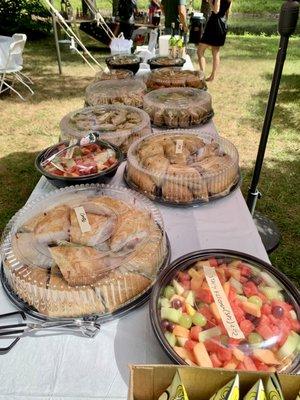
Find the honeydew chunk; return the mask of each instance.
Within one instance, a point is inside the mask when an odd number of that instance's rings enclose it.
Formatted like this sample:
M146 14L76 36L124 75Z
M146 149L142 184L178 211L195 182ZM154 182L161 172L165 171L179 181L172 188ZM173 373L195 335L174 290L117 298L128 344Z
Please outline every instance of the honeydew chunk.
M175 291L178 295L182 295L184 293L185 289L174 279L173 279L172 283L174 287Z
M165 332L165 335L166 339L171 346L174 347L176 344L176 339L175 335L170 332L166 331L168 332Z
M169 308L171 307L171 303L167 298L163 297L161 298L160 299L160 303L161 307Z
M282 295L278 290L277 288L273 287L263 286L265 287L261 287L260 289L266 297L270 300L284 300Z
M203 279L203 275L199 272L193 268L191 268L188 270L188 274L192 277L190 278Z
M235 288L238 294L242 294L243 292L243 285L236 279L232 277L229 280L230 285L234 288Z
M278 351L278 356L280 359L284 359L289 357L290 356L297 350L300 345L300 336L296 333L297 332L291 331L288 337L285 342Z
M210 263L209 260L204 260L202 261L198 261L195 265L198 269L201 268L199 269L203 269L203 267L210 267Z
M185 343L187 342L188 338L182 337L177 337L177 341L179 345L179 346L184 347Z
M267 284L269 286L275 289L275 288L279 291L281 291L283 288L267 273L262 271L261 270L260 275L264 280Z
M188 293L185 300L186 302L187 303L192 306L194 306L195 302L195 295L193 291L188 291Z
M169 321L174 323L178 323L182 313L180 312L182 311L172 308L162 307L161 310L161 319L165 319Z
M199 342L204 342L207 340L217 336L220 336L221 334L222 333L220 328L216 326L216 327L211 328L203 331L199 333L198 339L199 337Z
M242 302L248 301L248 298L245 296L241 295L237 295L237 298Z

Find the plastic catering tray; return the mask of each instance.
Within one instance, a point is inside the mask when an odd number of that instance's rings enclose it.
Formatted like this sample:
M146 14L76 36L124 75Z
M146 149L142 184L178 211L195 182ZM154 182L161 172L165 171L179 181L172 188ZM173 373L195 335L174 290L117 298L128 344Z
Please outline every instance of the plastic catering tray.
M143 108L149 115L152 123L158 127L179 128L187 128L194 125L205 124L213 115L212 102L211 95L206 91L198 89L179 87L181 88L164 88L155 90L145 95L144 99Z
M120 148L126 154L130 144L137 139L151 133L151 126L150 119L146 112L135 107L120 105L104 105L100 106L88 107L74 111L64 116L60 123L61 134L62 140L68 140L74 138L81 138L91 131L95 131L101 134L101 139L106 140Z
M152 291L150 302L150 316L154 331L162 347L175 363L236 370L297 373L300 369L299 335L300 325L300 293L282 272L268 264L247 254L226 250L205 250L188 254L176 260L161 273Z
M124 174L125 180L130 187L144 194L153 200L168 204L184 206L195 205L208 202L226 196L239 186L240 180L238 151L232 143L221 137L214 139L209 135L197 132L189 132L177 130L171 130L150 135L135 142L129 149L127 160L127 167Z
M1 245L2 271L2 283L11 300L20 308L37 318L46 319L83 317L97 315L104 321L123 314L146 301L158 272L169 261L170 251L161 216L158 210L144 197L129 190L108 185L80 185L57 190L26 205L14 216L5 229Z
M161 88L174 87L189 87L201 89L208 89L205 80L205 74L201 71L197 71L183 70L177 67L171 67L169 68L165 68L157 69L152 71L147 78L146 84L148 89L153 90Z
M85 98L86 104L91 106L107 104L117 104L122 105L122 104L141 108L143 104L143 98L146 91L146 87L145 83L141 80L135 79L121 79L119 80L101 81L94 83L90 84L86 89L86 93Z

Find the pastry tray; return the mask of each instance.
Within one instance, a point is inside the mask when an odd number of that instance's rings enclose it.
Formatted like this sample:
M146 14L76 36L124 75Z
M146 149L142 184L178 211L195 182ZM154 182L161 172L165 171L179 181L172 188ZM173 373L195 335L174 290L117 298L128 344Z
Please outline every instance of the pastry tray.
M103 322L128 312L146 301L159 271L168 265L170 257L170 245L164 230L163 221L159 211L150 201L143 196L125 188L111 185L87 184L74 186L53 191L49 194L39 197L23 207L10 221L4 231L1 246L1 256L3 264L1 274L2 284L10 300L20 308L36 318L47 320L78 318L85 318L96 314ZM104 238L107 249L98 250L97 243L88 243L85 236L79 236L80 241L74 236L78 231L75 214L79 205L85 206L97 205L97 198L106 210L101 218L101 211L97 218L109 220L115 225ZM66 228L69 233L63 242L70 241L71 243L60 243L61 239L56 238L54 228L44 231L49 241L45 242L45 236L35 236L41 234L41 223L38 229L35 221L42 221L43 226L49 223L49 217L53 226L59 225L60 219L71 218L71 226ZM126 241L138 240L139 246L134 241L126 251L114 249L111 241L117 231L117 226L123 233L123 246ZM126 225L126 218L133 222L138 215L140 218L128 237L122 226ZM21 235L32 235L33 239L28 239L32 245L27 253L25 236L25 243L20 240ZM59 250L62 258L69 254L67 262L72 265L65 270L66 265L55 256ZM147 246L150 242L143 238L145 234L145 226L153 236L152 246ZM110 261L105 269L96 270L105 258L101 257L107 257ZM44 243L49 246L53 243L55 247L48 248L49 257L40 246ZM156 250L155 255L150 261L146 256L152 247ZM55 208L60 213L56 220L48 213ZM142 223L143 213L149 217L149 226ZM94 258L96 263L89 271L85 268ZM70 215L66 214L65 205L69 205ZM97 211L85 208L87 213L97 213ZM91 216L96 214L86 214Z
M222 194L214 195L209 197L208 201L202 200L195 200L191 202L183 203L172 201L166 200L159 196L151 195L143 191L136 185L128 179L127 174L127 167L125 167L123 177L126 184L129 188L136 191L141 194L146 196L153 201L164 205L181 208L196 207L207 205L218 200L220 200L228 196L234 192L239 189L242 183L242 176L240 170L236 181L230 189L229 191L226 191Z

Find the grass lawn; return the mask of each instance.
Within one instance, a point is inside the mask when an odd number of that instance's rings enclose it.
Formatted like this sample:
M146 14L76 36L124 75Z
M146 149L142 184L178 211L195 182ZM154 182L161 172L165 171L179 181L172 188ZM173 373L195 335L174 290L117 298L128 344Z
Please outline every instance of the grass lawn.
M63 51L63 75L58 77L53 40L38 41L27 44L25 55L25 72L29 74L35 82L35 95L26 102L21 102L14 96L8 96L0 100L0 155L0 229L4 228L9 219L25 202L40 177L32 165L37 152L47 146L55 143L59 136L59 122L66 113L82 106L85 87L93 80L93 72L68 50ZM299 282L300 278L299 260L300 256L299 241L300 224L299 191L300 162L299 158L300 100L300 38L292 38L290 44L273 125L259 187L264 196L258 203L258 209L274 220L279 226L283 237L280 247L271 256L273 263L280 268L290 277ZM222 52L222 59L219 77L208 87L213 97L215 113L215 122L221 134L235 143L239 150L243 176L243 190L246 194L255 158L278 45L278 38L246 35L240 36L229 35L226 45ZM100 59L105 56L99 49L93 53Z

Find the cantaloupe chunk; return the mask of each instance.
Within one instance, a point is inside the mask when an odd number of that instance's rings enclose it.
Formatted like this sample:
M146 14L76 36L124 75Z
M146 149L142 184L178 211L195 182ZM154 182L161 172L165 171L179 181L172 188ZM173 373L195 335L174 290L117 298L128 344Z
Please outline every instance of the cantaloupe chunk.
M235 358L239 361L243 362L245 355L241 350L237 348L233 348L232 351L233 354Z
M202 279L203 281L203 275L202 273L198 271L193 268L191 268L188 270L188 274L192 277L190 278Z
M241 274L240 270L239 270L235 268L228 268L228 270L231 276L235 278L236 280L240 281L241 275Z
M204 266L210 267L210 263L209 260L202 260L204 261L200 261L196 262L195 266L199 269L201 269L202 270Z
M217 320L221 320L221 317L218 309L216 303L211 303L210 305L210 309L214 316Z
M230 289L230 284L228 281L223 284L223 289L227 297L228 297Z
M253 352L253 356L260 361L268 365L279 365L282 363L275 357L274 353L271 350L267 349L254 349Z
M200 342L194 346L193 351L197 364L201 367L207 367L212 368L213 366L212 362L205 347L204 343Z
M187 329L179 325L175 325L174 330L173 328L173 333L176 337L177 336L184 338L189 338L189 332L191 332Z
M253 303L247 301L245 302L241 302L240 305L244 311L259 318L261 317L261 308L257 305Z
M223 368L226 369L231 370L235 370L238 364L239 363L235 360L231 360L231 361L226 364L225 364Z
M179 356L186 361L189 360L193 363L196 363L196 361L195 357L193 353L187 349L181 347L175 346L174 349Z
M231 262L228 264L229 269L230 268L236 268L240 263L241 265L241 260L235 260Z
M191 280L191 290L196 291L197 291L202 288L203 280L203 278L201 278L193 277Z

